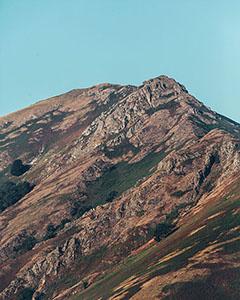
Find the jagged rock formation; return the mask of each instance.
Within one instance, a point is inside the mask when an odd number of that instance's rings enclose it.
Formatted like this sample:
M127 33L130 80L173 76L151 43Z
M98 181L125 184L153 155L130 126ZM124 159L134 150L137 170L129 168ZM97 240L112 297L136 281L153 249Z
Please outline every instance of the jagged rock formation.
M164 228L165 232L158 233L159 241L176 230L201 202L210 195L218 194L227 181L235 182L239 179L240 159L240 125L212 111L188 93L184 86L165 76L161 76L144 82L140 87L102 84L90 88L77 90L40 102L22 111L0 118L0 185L10 179L17 182L26 181L34 184L34 188L15 204L9 207L0 214L0 257L1 295L2 299L16 299L27 289L33 299L69 299L73 294L89 287L98 279L100 274L107 272L138 248L152 240L156 234L156 228ZM10 166L17 158L30 167L26 172L16 177L10 172ZM87 297L78 299L96 299Z

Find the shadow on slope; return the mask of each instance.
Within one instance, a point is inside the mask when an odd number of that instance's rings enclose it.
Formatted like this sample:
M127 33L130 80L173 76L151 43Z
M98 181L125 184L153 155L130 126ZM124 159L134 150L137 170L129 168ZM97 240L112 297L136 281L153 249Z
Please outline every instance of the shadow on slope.
M218 252L221 257L232 255L231 261L240 262L240 244L239 237L240 215L236 213L240 210L240 190L239 183L232 189L229 194L221 199L216 199L204 207L201 211L194 215L178 230L158 244L154 244L137 255L128 257L121 265L114 269L97 282L82 292L77 296L71 298L75 300L80 299L108 299L112 296L121 296L121 299L129 299L140 291L145 283L154 278L158 280L159 284L155 288L160 292L165 294L166 299L189 299L189 286L195 294L194 299L235 299L236 294L239 294L240 288L239 272L236 268L223 264L219 261L214 264L203 257L198 264L195 264L193 268L200 270L207 267L210 273L206 276L181 283L177 282L171 285L166 285L161 278L168 273L170 277L175 272L187 272L185 268L189 265L189 261L206 249L211 252L212 247ZM207 292L206 290L212 281L212 288ZM221 289L217 287L223 282Z

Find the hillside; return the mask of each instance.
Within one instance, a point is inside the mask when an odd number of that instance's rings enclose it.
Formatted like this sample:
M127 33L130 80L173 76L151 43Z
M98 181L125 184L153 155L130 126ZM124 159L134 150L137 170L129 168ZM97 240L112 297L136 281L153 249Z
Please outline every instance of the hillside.
M0 118L0 299L148 299L237 299L240 294L239 270L240 260L239 252L240 206L240 125L233 121L213 111L188 93L185 87L166 75L145 81L141 86L124 86L105 83L88 88L75 90L37 103L25 109Z

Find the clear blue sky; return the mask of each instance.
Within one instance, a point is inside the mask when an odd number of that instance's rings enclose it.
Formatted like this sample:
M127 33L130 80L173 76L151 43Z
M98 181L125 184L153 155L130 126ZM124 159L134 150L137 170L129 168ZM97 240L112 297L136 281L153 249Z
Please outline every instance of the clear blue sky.
M38 100L62 93L74 88L79 88L105 82L140 85L143 80L163 74L173 77L185 85L191 93L212 108L240 122L240 0L232 0L111 0L0 0L0 115L22 108Z

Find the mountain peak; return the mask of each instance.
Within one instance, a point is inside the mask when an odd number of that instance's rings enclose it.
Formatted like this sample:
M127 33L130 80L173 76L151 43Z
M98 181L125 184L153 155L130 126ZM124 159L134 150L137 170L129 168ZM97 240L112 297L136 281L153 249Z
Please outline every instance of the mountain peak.
M159 276L162 291L166 290L166 285L173 273L167 271L171 265L175 273L179 267L179 281L185 273L184 281L196 280L196 268L189 261L196 261L200 266L199 270L209 268L209 274L216 269L216 261L221 269L223 257L208 257L197 254L201 252L220 255L220 252L212 251L212 245L222 247L226 237L227 243L234 243L236 229L240 224L232 221L236 219L233 202L238 200L240 173L240 125L213 112L188 93L185 87L172 78L163 75L148 80L138 87L127 85L123 86L104 83L85 89L78 89L44 101L0 119L0 237L0 295L0 299L26 299L23 293L31 291L34 299L70 299L76 293L88 293L103 273L112 272L118 262L122 261L137 250L142 256L141 247L150 247L146 254L152 252L150 260L144 260L141 267L146 274L137 280L144 286L145 279L152 283L152 274L164 270L167 277ZM128 297L132 292L130 284L140 269L137 260L119 277L119 282L112 281L113 287L104 295L100 294L106 290L101 284L95 295L83 296L78 299L110 299L111 293L118 297L123 286L120 280L131 270L125 289L130 289L128 294L121 294ZM227 186L236 179L237 190ZM234 252L231 270L236 260ZM168 236L169 245L162 241ZM212 269L210 263L213 259L215 263ZM176 230L184 224L184 230ZM154 266L153 273L148 270ZM230 209L225 215L224 209ZM146 299L140 295L137 299ZM162 262L167 264L163 269ZM203 206L204 212L199 213Z
M155 89L162 89L160 90L172 89L177 91L188 92L184 85L181 84L174 79L169 77L165 75L161 75L154 78L152 78L143 82L144 87L145 86L149 86Z

